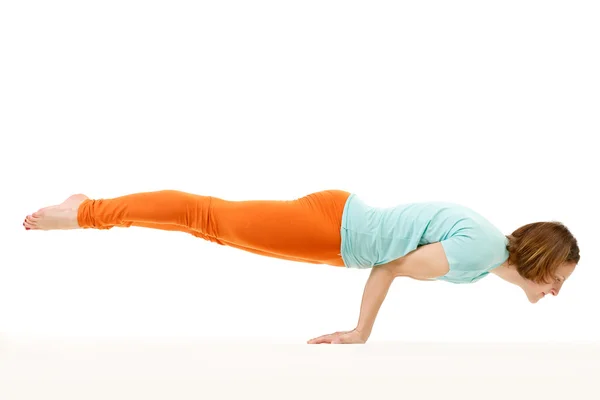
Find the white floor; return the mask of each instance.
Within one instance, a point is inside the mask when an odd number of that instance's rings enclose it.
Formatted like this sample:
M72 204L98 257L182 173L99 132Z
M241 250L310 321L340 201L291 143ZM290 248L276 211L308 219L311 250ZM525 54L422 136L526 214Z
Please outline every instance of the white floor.
M34 399L38 400L151 399L349 399L449 398L472 399L600 399L600 343L586 344L437 344L415 343L369 343L365 345L316 345L272 343L258 341L169 339L97 339L0 337L0 400Z

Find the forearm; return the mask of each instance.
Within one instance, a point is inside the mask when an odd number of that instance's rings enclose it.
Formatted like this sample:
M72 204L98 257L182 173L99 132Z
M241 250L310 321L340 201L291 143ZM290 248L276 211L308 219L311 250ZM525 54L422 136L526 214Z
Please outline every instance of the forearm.
M395 277L393 269L385 265L373 267L364 289L359 319L356 330L359 331L365 340L370 336L376 317L392 283Z

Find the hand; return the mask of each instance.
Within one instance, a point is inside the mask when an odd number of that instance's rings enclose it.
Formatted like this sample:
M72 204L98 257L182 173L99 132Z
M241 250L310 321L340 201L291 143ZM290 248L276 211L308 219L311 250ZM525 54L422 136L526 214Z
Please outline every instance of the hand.
M311 344L363 344L367 342L367 337L357 330L355 329L350 331L342 331L333 333L328 335L324 335L310 340L306 343Z

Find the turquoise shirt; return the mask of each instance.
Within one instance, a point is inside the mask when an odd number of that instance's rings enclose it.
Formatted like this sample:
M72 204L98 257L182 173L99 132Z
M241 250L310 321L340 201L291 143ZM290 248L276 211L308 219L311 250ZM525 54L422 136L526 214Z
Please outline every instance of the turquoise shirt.
M506 248L508 241L505 235L490 222L472 209L458 204L446 202L427 202L409 203L387 208L373 207L366 204L355 194L351 194L344 207L341 230L341 255L347 268L369 268L386 263L403 256L423 245L437 242L441 242L446 254L450 268L447 274L435 279L456 283L472 283L488 275L490 271L504 263L508 258L509 254Z

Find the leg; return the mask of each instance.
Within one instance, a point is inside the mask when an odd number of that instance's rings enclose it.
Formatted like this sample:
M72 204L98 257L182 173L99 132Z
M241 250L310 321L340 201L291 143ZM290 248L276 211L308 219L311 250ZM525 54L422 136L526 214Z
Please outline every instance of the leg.
M307 260L295 257L290 257L280 254L270 252L262 251L228 242L227 242L222 239L217 240L217 239L206 235L188 228L177 225L147 223L137 222L132 224L133 226L172 231L179 231L191 234L192 235L218 244L225 245L236 248L259 255L282 259L291 261L295 261L311 263L319 263L312 260Z
M341 190L330 190L318 192L293 200L267 200L229 201L214 197L197 195L178 191L167 190L163 191L138 193L110 199L91 200L86 198L78 204L75 217L77 227L103 229L134 226L186 232L216 243L238 248L258 254L296 261L344 266L340 254L341 241L340 232L342 212L349 193ZM56 214L57 210L47 210L46 214Z

